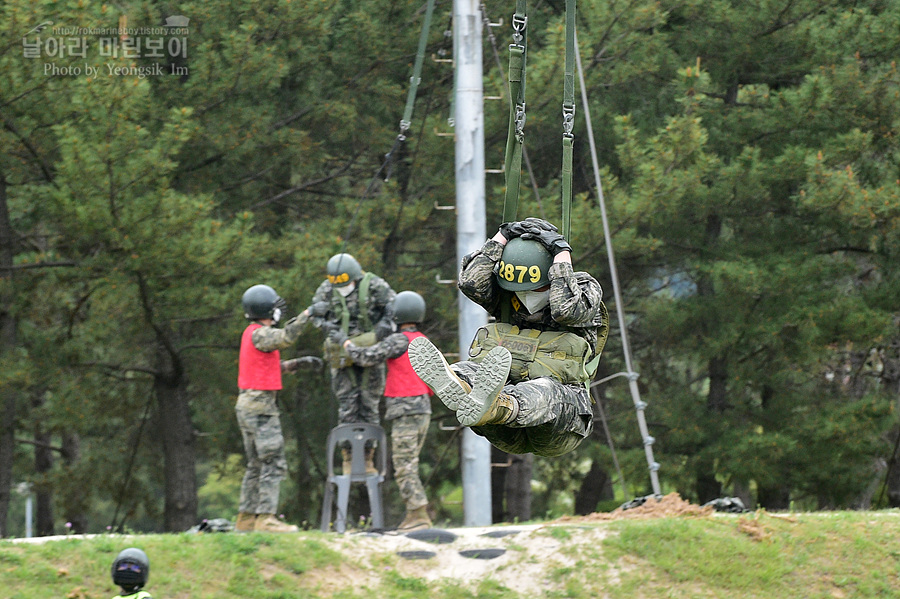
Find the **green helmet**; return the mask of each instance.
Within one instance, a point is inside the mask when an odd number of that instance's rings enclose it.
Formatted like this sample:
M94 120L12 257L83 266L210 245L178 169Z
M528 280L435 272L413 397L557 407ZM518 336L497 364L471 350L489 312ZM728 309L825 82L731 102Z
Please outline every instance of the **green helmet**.
M245 291L242 298L242 304L246 318L250 320L266 319L271 318L277 322L286 306L285 302L270 286L261 284L252 286Z
M537 289L549 284L549 270L553 260L551 255L545 247L538 241L516 237L510 240L505 246L500 260L495 271L498 283L501 288L511 291L525 291Z
M326 267L327 279L336 287L343 287L363 277L363 272L360 265L352 255L345 253L333 255L329 260Z
M422 296L415 292L411 291L402 291L396 295L393 301L393 309L394 321L399 324L408 323L420 323L424 320L426 305Z
M123 550L118 554L112 565L111 571L113 582L117 585L128 590L141 588L146 584L149 576L150 564L149 559L144 551L140 549L131 547Z

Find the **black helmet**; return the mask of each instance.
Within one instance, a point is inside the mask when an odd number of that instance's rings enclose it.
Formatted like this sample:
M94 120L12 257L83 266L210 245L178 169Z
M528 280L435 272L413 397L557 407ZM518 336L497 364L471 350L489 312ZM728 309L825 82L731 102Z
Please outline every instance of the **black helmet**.
M149 559L145 552L137 548L127 548L119 553L112 565L111 571L113 582L117 585L128 590L141 588L146 584L149 576L150 566Z
M518 237L510 240L505 246L495 274L500 288L512 291L527 291L534 290L549 284L549 270L554 260L548 250L538 241Z
M362 278L363 273L360 265L352 255L345 253L333 255L328 261L326 267L327 279L336 287L342 287L347 285L351 282Z
M270 287L266 285L260 284L251 287L244 292L242 299L242 303L246 319L252 320L266 319L271 318L277 322L286 306L285 301Z
M399 324L408 323L420 323L424 320L426 305L422 296L415 292L411 291L402 291L396 295L393 301L393 317L395 322Z

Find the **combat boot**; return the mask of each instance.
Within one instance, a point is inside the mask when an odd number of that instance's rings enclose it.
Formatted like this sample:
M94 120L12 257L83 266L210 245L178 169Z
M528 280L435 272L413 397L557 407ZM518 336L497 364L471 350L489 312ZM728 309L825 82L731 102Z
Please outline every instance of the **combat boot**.
M237 532L249 532L255 530L255 523L257 518L256 514L240 512L237 517L234 530Z
M424 337L417 337L410 342L408 353L411 365L416 373L434 392L449 410L456 411L459 403L472 390L471 386L460 378L451 369L440 350Z
M375 447L369 447L365 449L365 468L366 474L373 475L379 474L378 469L374 466L374 461Z
M352 453L351 449L347 448L343 448L341 451L342 455L342 474L346 475L350 475L352 471Z
M456 414L458 421L465 426L481 426L491 424L507 424L516 418L519 409L518 400L502 391L507 381L512 359L510 353L505 347L499 346L490 350L480 364L472 391L460 401Z
M285 523L276 518L274 514L259 514L257 517L254 530L260 532L288 533L293 532L299 532L299 527Z
M432 528L432 522L427 512L427 506L422 506L411 510L408 508L405 518L398 527L398 531L408 531L423 528Z

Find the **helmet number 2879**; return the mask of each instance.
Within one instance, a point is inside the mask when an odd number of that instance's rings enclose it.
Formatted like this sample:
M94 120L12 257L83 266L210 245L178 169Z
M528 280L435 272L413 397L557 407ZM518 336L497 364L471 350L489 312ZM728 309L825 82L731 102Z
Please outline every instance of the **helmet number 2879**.
M526 275L532 283L537 283L541 278L541 270L536 264L529 267L516 265L511 264L501 260L499 263L498 274L500 277L510 282L519 283L525 282Z

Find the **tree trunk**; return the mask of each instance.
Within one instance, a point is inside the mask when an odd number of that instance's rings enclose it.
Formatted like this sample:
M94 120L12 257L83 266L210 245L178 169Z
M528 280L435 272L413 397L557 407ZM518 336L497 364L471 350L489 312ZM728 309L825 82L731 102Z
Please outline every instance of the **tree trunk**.
M714 473L715 469L712 460L703 459L697 461L695 471L695 481L698 501L701 505L718 498L722 497L722 490L721 485L715 477Z
M757 496L759 507L772 511L783 511L789 509L790 505L790 489L784 486L774 486L768 488L762 487L758 489Z
M511 465L507 469L505 485L507 516L512 522L524 522L531 519L531 483L533 467L533 454L516 454L511 456Z
M155 392L159 407L159 431L164 453L165 501L164 523L166 532L176 532L185 531L197 523L198 504L195 465L196 460L193 429L187 397L187 382L184 376L170 378L155 376Z
M50 447L51 435L43 430L41 426L37 423L34 437L35 443L34 456L35 470L40 482L35 486L36 501L35 508L36 536L52 536L54 532L54 520L52 504L53 500L53 494L52 489L47 479L53 465L53 455Z
M594 460L590 469L575 497L574 511L576 515L587 515L595 512L600 501L615 499L611 478L607 470L601 466L599 462Z
M79 490L67 493L63 490L57 490L57 495L64 498L63 509L66 520L72 524L71 531L77 534L86 534L88 524L86 515L90 499L90 495ZM62 439L62 458L66 468L73 469L81 459L81 443L80 438L76 433L65 432Z
M507 465L511 456L492 445L490 449L491 451L491 498L492 512L491 514L492 522L497 523L506 521L506 511L505 506Z
M491 451L492 466L491 471L492 522L523 522L531 519L531 485L533 458L532 454L508 454L492 446Z
M883 367L881 377L884 390L895 397L895 407L900 414L900 340L895 339L885 351L883 358ZM898 454L900 447L900 429L895 428L891 433L890 438L892 442L893 451L887 463L888 470L885 481L887 498L890 507L900 507L900 466L897 462Z
M12 474L15 450L15 436L17 391L5 384L0 391L0 461L0 539L8 535L7 522L12 490ZM6 181L3 173L0 173L0 282L9 283L13 278L14 239L9 217L6 195ZM0 355L8 354L14 351L16 343L16 322L11 313L11 308L15 286L11 284L5 284L0 288L9 290L0 297Z
M768 487L761 485L758 486L757 498L759 506L765 509L774 510L785 510L789 509L790 503L790 486L775 483ZM761 406L764 413L767 410L775 393L774 389L770 385L765 385L761 391Z
M720 357L713 357L708 364L709 388L707 400L707 411L712 415L722 414L727 406L727 361ZM707 458L698 460L696 467L696 486L698 501L702 504L721 497L722 493L721 483L716 479L713 460ZM718 439L713 439L710 443L718 443Z
M713 420L727 408L727 361L722 355L710 358L707 365L708 369L709 387L706 406L707 412ZM695 465L696 489L700 504L722 497L722 486L716 478L714 461L707 456L698 460ZM707 219L705 233L706 243L710 248L715 246L721 234L722 224L721 218L716 214L710 214ZM712 279L708 276L702 276L698 282L698 295L702 298L714 298L716 293ZM714 322L703 326L703 335L707 337L714 334ZM715 446L720 442L717 434L716 437L708 439L708 445Z

